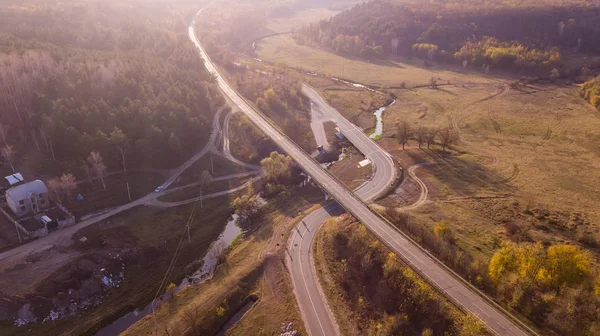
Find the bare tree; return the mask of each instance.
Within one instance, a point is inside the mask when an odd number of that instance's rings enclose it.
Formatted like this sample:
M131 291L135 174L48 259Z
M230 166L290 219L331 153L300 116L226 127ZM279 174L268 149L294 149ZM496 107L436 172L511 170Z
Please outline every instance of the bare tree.
M63 174L60 178L58 177L51 179L46 182L47 187L51 195L54 195L54 197L57 202L62 204L63 199L66 197L69 199L71 195L73 190L77 188L74 175L70 174Z
M88 157L87 159L95 170L98 177L100 179L103 186L104 190L106 190L106 186L104 180L104 175L106 171L106 166L104 165L102 157L99 152L94 152L92 151Z
M408 122L404 120L397 125L397 138L399 143L402 144L402 148L404 151L405 147L405 146L412 135L412 130Z
M189 329L191 329L193 335L199 335L200 333L200 323L201 317L200 312L197 306L194 305L194 307L189 307L183 310L183 319L186 325Z
M8 146L7 140L7 136L8 130L6 125L0 124L0 136L1 136L3 141L4 141L5 146L9 147Z
M72 194L72 193L77 187L75 176L73 174L69 173L70 174L63 174L60 179L60 184L62 189L66 196L70 201Z
M449 127L442 128L444 129L439 130L438 134L444 151L453 144L454 144L458 141L458 137L455 131Z
M434 128L435 129L427 129L425 135L425 140L427 144L427 149L430 149L430 146L434 144L435 144L435 140L438 131Z
M116 127L115 127L113 131L114 132L111 132L109 140L111 144L115 145L119 151L121 155L122 160L123 170L125 172L127 171L126 167L125 156L125 147L127 138L123 131Z
M437 79L435 77L431 77L429 82L429 86L434 89L438 88L437 87Z
M3 149L2 147L1 153L2 157L8 162L11 168L13 173L15 173L15 170L12 162L15 152L12 145L6 145Z
M423 144L426 143L426 138L428 131L425 127L418 127L415 133L415 138L417 141L419 149L420 149Z

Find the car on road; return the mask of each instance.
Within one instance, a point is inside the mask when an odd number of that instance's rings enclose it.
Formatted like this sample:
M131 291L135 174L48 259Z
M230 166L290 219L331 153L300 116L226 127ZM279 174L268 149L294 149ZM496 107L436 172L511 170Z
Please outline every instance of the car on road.
M160 186L159 186L153 191L156 193L158 193L162 191L163 187L162 185Z

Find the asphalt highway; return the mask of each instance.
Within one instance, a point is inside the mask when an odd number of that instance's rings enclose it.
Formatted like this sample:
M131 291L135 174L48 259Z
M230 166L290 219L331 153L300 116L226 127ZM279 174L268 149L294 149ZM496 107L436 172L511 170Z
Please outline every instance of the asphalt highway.
M197 47L208 71L214 75L219 86L225 95L260 129L283 149L308 174L340 205L368 227L378 238L392 249L406 262L446 296L465 310L477 316L488 326L490 330L499 335L527 335L518 326L506 317L498 308L487 301L471 287L458 279L456 275L439 263L429 254L370 210L362 200L326 171L309 155L299 147L266 118L252 108L245 100L241 98L229 84L219 73L196 36L194 30L194 23L189 26L189 36ZM322 327L320 331L314 327L313 316L304 316L309 332L314 335L332 335L337 333L334 326L325 330L322 318L326 318L329 314L321 308L317 313L317 324ZM308 287L311 297L322 296L317 289ZM363 133L356 128L345 136L352 142L353 133ZM301 292L298 297L298 301L304 314L305 309ZM366 193L376 194L383 191L375 192L375 186L370 192L367 187ZM366 151L365 156L376 154ZM354 144L362 151L362 145Z

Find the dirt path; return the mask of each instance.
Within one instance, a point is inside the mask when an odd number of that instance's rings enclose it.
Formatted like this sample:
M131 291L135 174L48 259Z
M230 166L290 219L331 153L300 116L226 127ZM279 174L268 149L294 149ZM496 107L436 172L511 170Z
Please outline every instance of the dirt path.
M498 92L489 96L469 104L463 108L460 112L454 113L451 117L451 126L458 136L461 142L472 148L475 153L482 156L491 158L491 162L485 165L492 167L496 165L500 162L497 156L487 149L483 149L477 146L473 145L470 141L466 139L461 131L459 124L471 116L474 109L482 103L490 100L499 98L507 94L511 89L508 84L504 84L502 87L498 87Z
M24 294L30 289L34 288L37 283L53 273L57 269L63 266L78 255L75 251L68 247L72 244L72 235L85 227L102 222L115 215L139 206L173 207L196 202L196 198L179 202L162 202L157 199L170 191L164 191L159 193L151 193L141 198L126 204L91 214L87 218L72 226L52 233L47 236L34 240L10 250L0 253L0 273L4 275L0 279L0 284L5 288L11 288L18 280L20 294ZM215 143L218 137L222 134L219 119L226 106L222 106L216 113L213 120L213 130L207 144L201 150L179 167L171 171L167 180L162 186L162 190L167 189L183 172L208 153L212 151L217 152ZM225 153L225 157L234 163L247 167L253 168L253 172L224 176L219 179L236 178L257 175L243 185L219 192L205 195L201 198L207 199L226 195L243 189L250 183L262 178L262 174L258 171L259 167L242 162ZM192 184L173 189L174 191L196 184ZM224 120L229 123L230 118ZM225 128L228 132L228 123Z

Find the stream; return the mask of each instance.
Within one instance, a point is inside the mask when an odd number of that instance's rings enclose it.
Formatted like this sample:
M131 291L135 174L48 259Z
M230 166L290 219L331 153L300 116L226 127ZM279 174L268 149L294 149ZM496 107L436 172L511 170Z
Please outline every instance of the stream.
M391 104L381 107L374 112L374 114L376 118L376 127L375 132L368 136L372 139L376 139L382 135L383 133L383 119L382 115L385 110L396 102L396 100L393 100Z
M238 215L233 215L226 225L224 230L221 234L211 245L203 259L202 267L189 276L183 279L182 281L172 294L167 296L174 295L182 290L186 287L192 284L197 284L211 277L217 265L219 257L224 251L242 231L237 225ZM141 310L135 310L125 315L99 330L95 335L98 336L112 336L117 335L125 330L147 315L152 314L152 301ZM167 295L162 295L158 300L162 299Z

